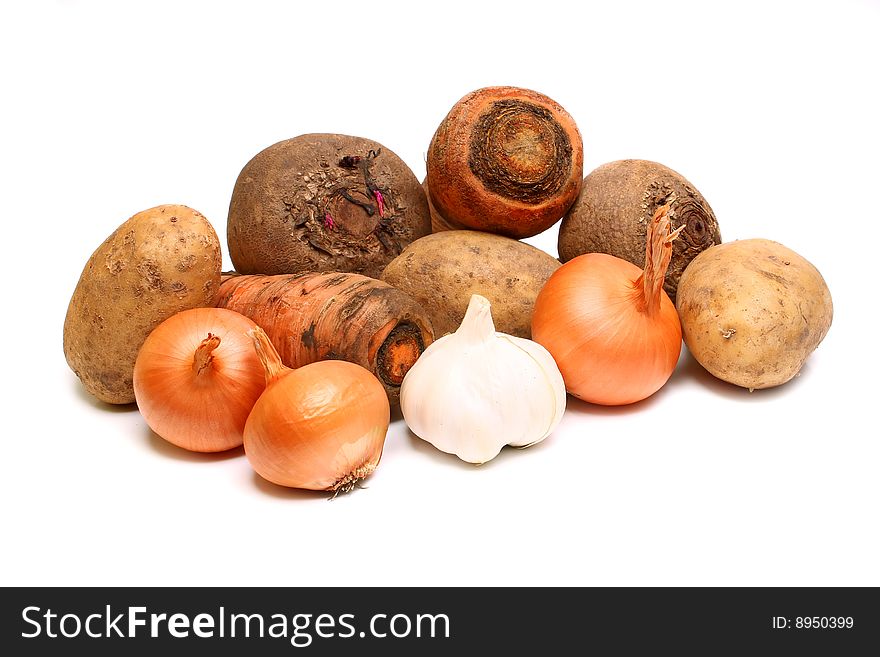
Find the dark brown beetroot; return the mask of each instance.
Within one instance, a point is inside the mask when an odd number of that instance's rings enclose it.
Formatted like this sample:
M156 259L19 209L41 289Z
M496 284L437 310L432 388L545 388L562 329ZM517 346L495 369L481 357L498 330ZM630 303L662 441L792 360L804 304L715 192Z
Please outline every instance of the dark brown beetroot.
M535 91L514 87L489 87L474 91L457 102L441 123L434 135L428 151L426 184L435 211L442 219L434 227L477 230L496 233L517 239L536 235L556 223L576 199L582 182L583 170L583 149L582 138L572 117L555 101Z
M276 274L312 271L343 271L378 277L385 266L412 241L431 232L430 216L422 187L408 166L394 153L375 141L358 137L334 134L308 134L277 143L258 153L241 171L232 194L227 225L227 236L231 260L239 274Z
M685 228L673 244L673 254L664 283L665 292L675 301L678 282L686 266L702 251L722 241L717 220L705 198L680 174L657 162L630 159L611 162L600 166L586 177L579 197L563 219L558 236L559 259L564 263L584 253L599 252L617 256L641 267L644 263L647 225L657 208L669 202L671 225L673 230L684 224Z

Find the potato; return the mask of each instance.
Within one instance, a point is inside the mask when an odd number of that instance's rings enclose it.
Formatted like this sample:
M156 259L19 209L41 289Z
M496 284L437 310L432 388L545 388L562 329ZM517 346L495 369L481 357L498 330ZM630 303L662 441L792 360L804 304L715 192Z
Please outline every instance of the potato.
M479 294L490 300L496 331L530 339L533 307L538 293L551 274L561 265L556 259L537 248L510 238L478 231L450 230L423 237L413 242L385 268L381 279L412 296L429 314L437 337L455 331L461 322L472 294Z
M135 401L132 383L133 368L139 349L153 328L175 313L187 309L212 305L219 286L222 265L219 239L210 223L199 213L183 205L164 205L138 213L126 221L103 242L88 260L71 298L64 324L63 348L68 364L81 380L88 392L103 401L114 404L125 404Z
M677 302L685 343L696 360L717 378L750 389L767 388L783 384L793 378L825 336L832 322L833 307L829 290L822 276L810 262L779 243L764 239L748 239L714 246L699 254L684 271L679 281Z

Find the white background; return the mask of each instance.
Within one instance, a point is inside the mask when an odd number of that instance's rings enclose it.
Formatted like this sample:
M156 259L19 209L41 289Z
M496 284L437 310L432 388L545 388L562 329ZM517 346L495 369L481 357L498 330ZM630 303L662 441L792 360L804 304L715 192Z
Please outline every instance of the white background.
M2 238L5 253L2 336L3 416L0 491L0 584L31 585L880 585L880 448L877 441L877 295L880 18L879 2L490 2L396 3L373 1L332 3L66 2L5 3L0 11ZM152 435L134 407L111 408L89 398L62 358L62 324L70 296L88 256L117 225L136 212L162 203L185 203L207 215L225 243L226 212L235 177L251 156L271 143L307 132L340 132L373 138L399 154L422 179L428 140L451 105L472 89L499 83L534 88L557 100L574 116L584 136L586 170L623 157L657 160L683 173L704 194L717 214L725 240L760 237L778 240L811 260L825 276L835 300L834 324L798 379L780 388L752 393L713 380L685 354L669 384L646 403L611 410L571 400L562 425L544 444L522 451L506 450L487 466L472 467L411 436L400 419L392 423L381 464L365 489L335 500L275 487L254 476L241 450L218 456L189 455ZM555 255L557 226L529 241Z

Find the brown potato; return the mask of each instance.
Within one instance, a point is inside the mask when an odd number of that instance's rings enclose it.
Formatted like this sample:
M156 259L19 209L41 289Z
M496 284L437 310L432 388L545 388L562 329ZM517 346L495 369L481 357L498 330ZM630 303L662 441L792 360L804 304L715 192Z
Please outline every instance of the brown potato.
M680 278L677 302L685 343L696 360L713 375L725 381L751 389L766 388L781 385L795 376L826 334L832 322L833 308L829 290L822 276L810 262L779 243L763 239L748 239L714 246L699 254L688 266Z
M430 317L437 338L456 330L463 318L472 294L479 294L490 300L496 331L526 338L531 338L531 319L535 300L539 291L551 274L561 265L555 258L531 245L498 235L476 231L447 230L416 240L388 265L382 275L382 280L405 292L421 304Z
M122 404L135 402L132 384L133 369L139 349L150 332L164 320L181 310L212 305L219 286L222 263L219 239L210 223L199 213L183 205L163 205L138 213L126 221L103 242L88 260L71 298L64 324L63 348L68 364L92 395L107 403Z

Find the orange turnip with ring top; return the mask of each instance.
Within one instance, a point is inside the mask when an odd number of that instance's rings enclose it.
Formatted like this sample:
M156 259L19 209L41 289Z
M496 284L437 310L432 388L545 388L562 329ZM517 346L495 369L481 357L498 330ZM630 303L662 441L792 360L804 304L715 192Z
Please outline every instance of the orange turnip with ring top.
M518 239L536 235L556 223L576 200L581 188L583 176L583 147L581 135L572 117L557 103L543 94L518 87L499 86L480 89L470 93L457 102L441 123L434 135L428 151L426 185L433 209L443 219L433 224L454 229L472 229L495 233Z

